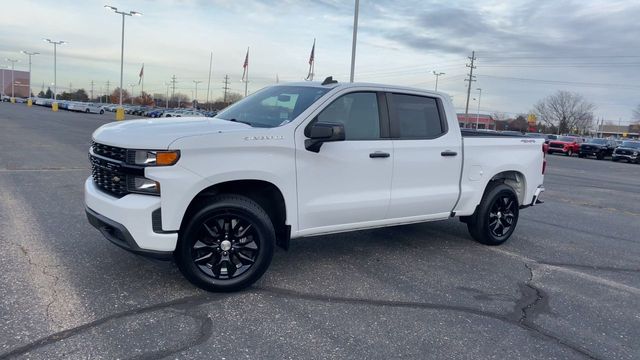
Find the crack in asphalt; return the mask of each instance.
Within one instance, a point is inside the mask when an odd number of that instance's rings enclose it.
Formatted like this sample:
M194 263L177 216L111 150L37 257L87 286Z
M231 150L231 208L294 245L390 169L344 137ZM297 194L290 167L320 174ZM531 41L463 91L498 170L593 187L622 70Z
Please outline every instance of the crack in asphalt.
M70 329L55 333L0 355L0 360L18 356L81 334L113 320L168 309L182 310L185 315L202 321L201 325L196 337L191 341L178 347L146 353L132 358L137 359L151 359L167 357L204 343L212 336L212 320L208 315L197 312L196 307L242 294L251 293L262 293L273 296L283 298L322 302L333 304L344 304L366 306L404 308L443 311L454 311L489 318L514 325L537 334L548 340L552 341L590 359L598 358L579 345L570 342L549 331L543 329L532 323L533 318L545 311L546 305L544 293L533 285L533 270L527 266L530 271L530 278L521 289L521 297L516 303L521 304L518 310L521 315L514 318L513 313L503 314L480 310L472 307L434 303L404 301L384 300L335 296L301 292L288 289L273 287L255 287L250 290L237 293L221 294L204 293L113 314L108 316ZM522 291L523 287L530 291Z
M550 262L538 262L539 264L553 266L574 268L590 270L602 271L615 272L640 272L640 268L628 268L608 266L592 265L576 264L572 263Z
M55 323L54 319L51 313L51 308L56 302L58 298L58 293L56 288L59 280L59 278L57 275L46 272L52 266L46 265L39 265L34 263L27 248L22 244L11 241L9 241L9 245L10 244L17 246L24 255L30 267L39 268L42 274L53 279L53 284L50 288L52 292L51 298L47 304L45 310L45 314L50 323ZM54 269L60 266L53 266Z

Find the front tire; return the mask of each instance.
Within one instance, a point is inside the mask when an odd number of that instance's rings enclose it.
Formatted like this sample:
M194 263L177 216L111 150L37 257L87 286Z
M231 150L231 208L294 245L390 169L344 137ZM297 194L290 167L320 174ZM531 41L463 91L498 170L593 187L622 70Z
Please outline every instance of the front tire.
M213 197L193 215L181 231L175 253L175 258L180 271L190 282L204 290L218 292L236 291L251 285L261 277L269 266L273 256L275 245L275 230L269 217L262 207L249 198L240 195L226 194Z
M569 149L566 153L567 156L570 157L573 155L573 150L571 149Z
M519 204L517 196L513 188L502 183L496 183L488 188L475 212L469 219L467 223L468 230L473 238L480 243L493 246L500 245L509 239L516 227L519 215Z

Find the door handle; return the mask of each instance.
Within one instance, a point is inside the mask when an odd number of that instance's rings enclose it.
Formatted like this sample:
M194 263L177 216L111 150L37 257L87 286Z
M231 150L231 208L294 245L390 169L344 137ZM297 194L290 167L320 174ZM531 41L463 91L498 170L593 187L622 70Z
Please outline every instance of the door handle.
M369 157L372 158L386 158L390 157L390 154L385 152L375 151L377 152L371 153L370 152Z
M457 152L448 150L441 152L441 156L449 157L450 156L457 156Z

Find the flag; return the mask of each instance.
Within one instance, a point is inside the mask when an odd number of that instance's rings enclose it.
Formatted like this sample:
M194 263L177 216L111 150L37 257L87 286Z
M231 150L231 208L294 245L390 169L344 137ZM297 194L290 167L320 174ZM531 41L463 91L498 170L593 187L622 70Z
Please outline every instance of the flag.
M244 62L243 67L244 71L243 72L242 81L247 81L246 77L249 63L249 57L248 59L249 53L249 49L248 47Z
M314 40L309 59L308 64L309 62L309 69L308 74L305 80L311 81L313 80L314 72L315 52L315 46L316 40L314 37Z
M310 54L309 63L310 65L313 64L314 60L315 44L315 38L313 44L312 49Z
M144 64L142 64L142 67L139 74L139 84L138 84L139 86L141 82L144 75Z

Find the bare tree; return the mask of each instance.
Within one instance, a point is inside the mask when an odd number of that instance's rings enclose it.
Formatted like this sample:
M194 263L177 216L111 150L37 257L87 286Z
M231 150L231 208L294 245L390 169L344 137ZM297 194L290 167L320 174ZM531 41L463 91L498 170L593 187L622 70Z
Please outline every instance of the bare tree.
M559 133L576 132L585 132L593 125L593 112L596 108L594 104L587 101L581 94L565 91L558 91L557 93L549 96L539 101L534 107L534 111L539 119L546 124L557 127Z

